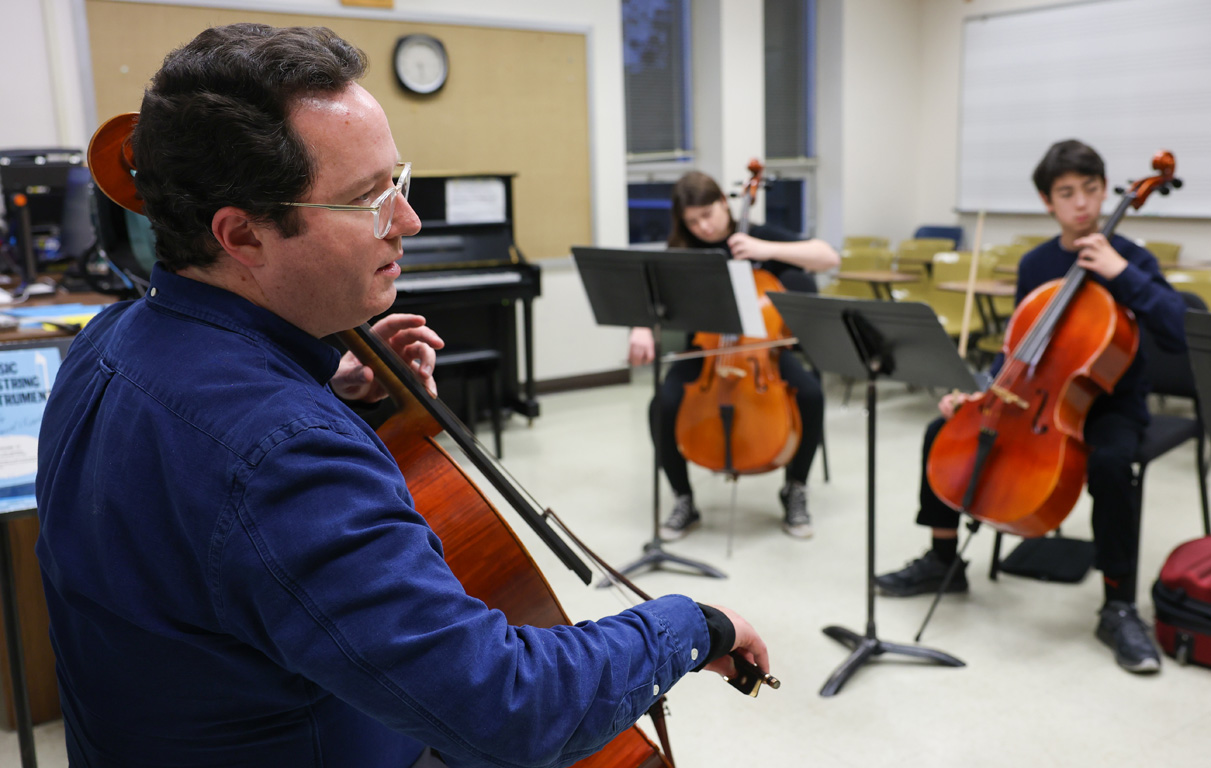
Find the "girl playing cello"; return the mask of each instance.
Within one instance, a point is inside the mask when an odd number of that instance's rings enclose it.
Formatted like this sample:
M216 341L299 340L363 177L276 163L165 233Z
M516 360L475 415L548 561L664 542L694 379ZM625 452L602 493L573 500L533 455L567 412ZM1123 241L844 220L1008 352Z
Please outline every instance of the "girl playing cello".
M783 282L788 290L816 291L812 273L829 269L840 263L837 251L819 239L801 240L790 232L768 225L754 225L748 234L738 232L724 193L712 178L700 172L689 172L676 182L672 196L672 230L668 240L668 247L724 249L734 258L751 260ZM809 538L813 531L807 507L806 479L822 434L823 398L819 380L792 354L785 353L778 355L780 375L795 391L802 422L802 436L798 449L785 469L786 482L779 494L784 511L783 530L795 538ZM673 509L659 531L663 540L678 540L701 521L700 513L694 503L685 460L676 446L675 425L685 386L697 379L704 363L701 358L673 362L660 388L661 445L657 446L663 468L676 497ZM654 341L650 328L634 328L630 334L629 361L634 366L653 361ZM654 426L657 410L654 400L649 413Z

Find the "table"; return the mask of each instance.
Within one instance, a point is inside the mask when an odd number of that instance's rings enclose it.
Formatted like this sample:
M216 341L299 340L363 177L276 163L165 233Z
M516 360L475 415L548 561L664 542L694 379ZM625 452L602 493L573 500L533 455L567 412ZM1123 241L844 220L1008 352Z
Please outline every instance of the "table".
M36 509L27 509L12 512L0 513L0 602L2 606L4 626L4 636L7 649L13 702L12 711L16 724L22 768L36 768L32 717L26 673L24 646L18 616L18 603L10 523L19 518L34 516Z
M871 288L875 299L893 300L891 285L916 282L921 281L921 276L889 270L858 270L856 271L841 271L836 274L836 279L867 282Z
M40 573L34 551L38 528L34 508L0 513L0 600L4 622L4 642L8 657L8 681L12 703L9 714L17 730L22 768L36 768L32 725L59 717L59 706L53 654L47 633L48 620ZM46 342L61 345L77 331L74 327L52 328L28 328L0 331L0 350L17 342ZM116 301L113 296L96 293L60 293L33 296L24 302L0 306L0 313L7 307L32 307L74 304L104 305Z
M976 306L986 331L992 333L999 333L1003 331L1002 318L997 314L994 303L994 298L1012 297L1016 296L1016 284L1007 281L992 279L981 279L973 282L973 293ZM967 293L967 281L946 281L934 284L938 290L961 293Z

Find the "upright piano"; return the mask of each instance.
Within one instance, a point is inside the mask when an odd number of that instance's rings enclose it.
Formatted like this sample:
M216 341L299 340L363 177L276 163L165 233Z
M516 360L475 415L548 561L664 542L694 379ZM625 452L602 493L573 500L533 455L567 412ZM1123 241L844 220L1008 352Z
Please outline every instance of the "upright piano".
M467 174L463 175L413 176L408 200L423 224L420 233L403 241L400 276L396 281L397 299L390 311L418 313L445 340L447 350L493 349L500 353L502 368L502 406L532 420L540 411L534 392L532 300L541 294L540 270L526 261L514 240L512 174ZM439 363L436 376L444 401L459 403L458 381L443 382ZM522 306L522 342L524 351L524 375L519 377L516 303Z

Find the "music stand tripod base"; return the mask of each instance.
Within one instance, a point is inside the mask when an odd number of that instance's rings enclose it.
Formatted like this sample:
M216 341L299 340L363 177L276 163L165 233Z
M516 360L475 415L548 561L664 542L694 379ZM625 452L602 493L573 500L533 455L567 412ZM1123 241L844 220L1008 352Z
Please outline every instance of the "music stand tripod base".
M924 659L946 666L959 667L965 666L964 662L944 652L925 647L881 641L877 637L860 635L841 626L828 626L823 629L824 634L850 648L853 653L834 671L820 691L820 696L827 697L835 695L849 679L861 666L875 657L888 653Z
M672 563L683 567L704 576L722 579L726 579L727 575L710 565L672 554L663 550L661 539L657 538L643 545L643 555L635 561L619 569L623 575L628 575L640 569L661 570L664 563ZM611 581L607 578L598 583L598 588L604 588L611 586Z

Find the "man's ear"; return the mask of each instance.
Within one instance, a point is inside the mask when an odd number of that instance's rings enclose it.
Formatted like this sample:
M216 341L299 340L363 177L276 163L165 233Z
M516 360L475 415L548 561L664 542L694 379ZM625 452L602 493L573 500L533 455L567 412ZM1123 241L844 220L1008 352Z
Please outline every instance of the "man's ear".
M231 206L227 206L218 210L212 218L212 233L225 252L237 261L247 267L254 267L261 263L263 256L263 247L259 235L260 225L253 221L244 210Z

